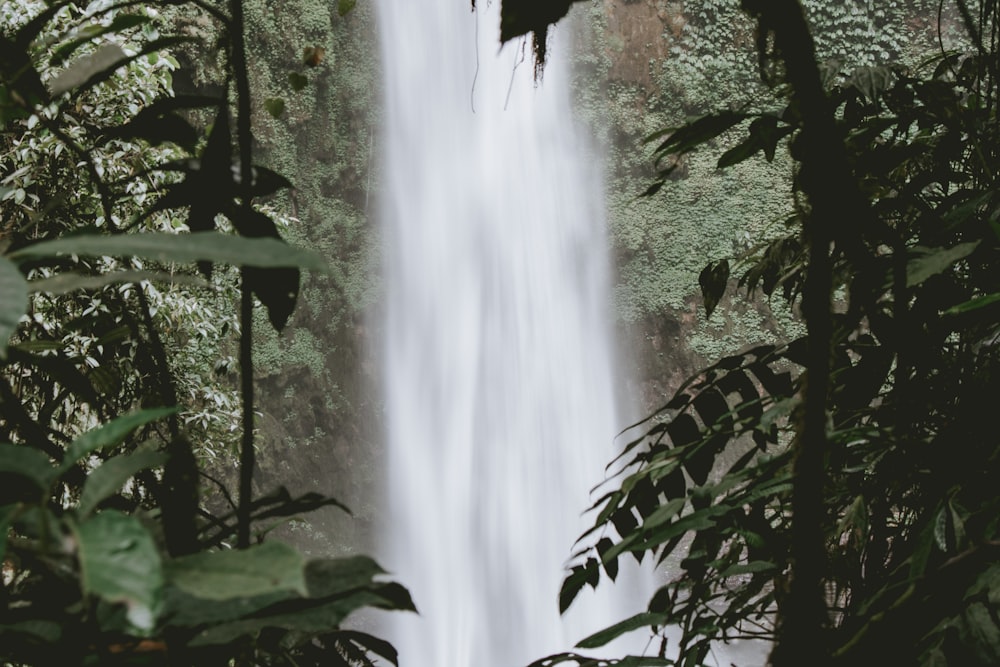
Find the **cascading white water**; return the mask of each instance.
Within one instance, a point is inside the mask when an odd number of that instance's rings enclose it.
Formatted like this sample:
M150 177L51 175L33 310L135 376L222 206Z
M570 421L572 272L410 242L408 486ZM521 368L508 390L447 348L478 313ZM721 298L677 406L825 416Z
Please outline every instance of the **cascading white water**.
M587 526L580 513L589 505L589 492L613 454L617 427L608 300L609 282L601 168L573 118L564 63L552 52L542 85L534 86L530 49L512 43L499 52L499 8L480 0L479 15L470 12L468 0L380 0L378 5L386 96L384 151L387 197L383 203L387 300L384 381L387 394L390 515L381 560L413 594L421 616L396 617L386 634L398 646L404 667L514 667L570 647L586 635L623 618L623 611L610 601L583 600L560 620L557 597L573 542Z

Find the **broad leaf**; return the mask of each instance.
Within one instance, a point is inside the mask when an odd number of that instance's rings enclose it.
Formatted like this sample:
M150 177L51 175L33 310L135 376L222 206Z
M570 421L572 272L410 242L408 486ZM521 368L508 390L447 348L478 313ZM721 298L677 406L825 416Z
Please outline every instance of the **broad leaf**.
M165 262L184 262L205 261L266 268L271 267L296 267L326 270L326 263L318 253L292 247L275 238L246 238L214 232L198 232L189 234L150 233L107 236L94 235L69 237L37 243L10 254L10 258L15 260L38 259L69 255L97 257L104 256L137 256Z
M386 572L374 561L366 556L354 556L344 558L315 560L308 563L306 567L306 578L308 595L315 598L333 596L349 590L366 586L372 583L375 577Z
M87 432L73 441L67 451L59 471L64 472L77 462L94 451L113 447L119 444L134 431L140 427L161 418L178 412L178 408L174 407L141 410L118 418L96 429Z
M19 319L26 312L28 303L28 285L19 269L6 258L0 257L0 359L5 358L8 341L16 329Z
M140 49L127 55L118 48L118 54L114 53L116 46L112 44L106 45L92 56L87 56L76 61L62 74L51 83L52 93L56 95L74 89L78 93L89 89L111 78L119 68L146 55L176 46L182 43L196 41L192 36L171 36L162 38L143 44Z
M78 512L81 516L85 516L94 510L98 504L121 489L127 480L141 470L162 465L166 462L167 457L164 453L152 451L145 451L132 454L120 455L110 459L89 473L83 488L78 506Z
M81 46L88 43L94 39L105 34L139 26L150 22L152 19L148 16L136 14L118 14L109 25L91 24L77 32L72 40L55 49L50 59L50 65L57 67L61 65Z
M42 491L47 490L54 479L57 471L51 459L42 452L29 446L0 443L0 474L6 473L16 475L31 481Z
M97 596L112 603L123 603L126 607L128 620L138 628L151 629L155 623L160 603L163 580L161 559L153 538L137 518L114 511L107 510L75 526L81 572L81 583L85 593Z
M126 63L128 58L121 47L113 43L107 43L93 53L81 57L74 61L62 72L52 80L49 85L50 90L53 95L58 95L80 86L96 75L107 70L116 68Z
M972 254L980 244L976 242L963 243L947 249L932 252L922 248L914 248L914 257L908 261L906 269L906 281L907 287L913 287L920 284L929 278L943 272L951 267L956 262Z
M954 315L972 311L1000 302L1000 293L992 293L992 294L981 296L962 303L952 307L945 311L945 314Z
M851 75L848 83L853 86L869 100L874 101L891 85L894 79L894 73L890 66L883 65L879 66L865 66L857 68Z
M168 585L165 590L164 614L172 626L185 627L193 627L205 625L216 625L242 619L278 603L300 597L293 591L279 591L261 595L231 598L224 600L209 600L189 594L173 586Z
M293 548L280 542L268 542L242 550L204 552L172 560L167 565L166 571L169 582L187 594L208 600L223 600L292 591L306 596L305 563L301 554Z
M652 140L669 132L669 136L659 144L656 150L656 154L686 153L715 138L750 117L750 114L728 111L706 115L673 130L669 130L652 135L647 141Z
M398 593L401 587L396 584L382 584L354 591L329 599L316 600L308 599L292 600L275 605L271 614L266 609L249 618L209 628L196 637L192 642L193 646L227 643L237 638L256 634L264 628L279 628L304 633L326 633L338 629L343 620L356 610L369 607L391 610L412 609L412 601L407 605L401 605Z
M289 83L294 91L298 92L305 88L308 84L308 78L303 74L296 72L290 72L288 76Z
M156 271L137 271L127 270L95 275L88 275L71 272L63 273L46 278L30 281L28 285L29 291L33 293L64 294L79 290L98 289L112 284L123 283L134 283L145 281L204 287L210 286L208 282L196 276Z
M778 117L769 115L765 115L753 121L748 129L749 135L744 142L725 152L719 159L717 163L717 168L722 169L745 161L760 151L764 152L766 159L770 162L774 159L778 142L792 132L794 128L789 125L778 128Z

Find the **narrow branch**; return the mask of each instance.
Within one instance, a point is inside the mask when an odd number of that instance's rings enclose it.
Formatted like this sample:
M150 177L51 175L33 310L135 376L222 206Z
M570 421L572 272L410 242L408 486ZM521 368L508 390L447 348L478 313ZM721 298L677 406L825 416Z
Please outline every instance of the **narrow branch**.
M253 418L254 394L252 352L252 329L253 297L247 281L247 269L242 269L241 274L241 327L240 350L242 415L242 438L240 460L240 473L237 544L239 548L247 548L250 544L250 532L253 472L255 465ZM231 0L231 10L232 72L236 83L237 99L237 139L240 163L240 205L249 212L252 198L252 158L251 103L244 30L244 8L241 0Z
M829 663L828 629L829 621L824 585L826 566L823 495L826 478L824 463L828 448L826 430L833 324L831 313L833 259L830 252L835 240L839 250L851 251L853 229L846 229L848 220L857 225L865 214L864 205L851 174L843 141L835 122L834 110L823 89L814 44L799 0L743 0L742 7L759 20L761 44L767 44L767 35L773 35L776 54L782 64L803 124L793 150L800 164L799 183L809 205L802 232L808 255L802 310L808 333L808 356L794 446L791 543L792 574L789 595L780 608L777 642L770 661L776 667L822 666Z

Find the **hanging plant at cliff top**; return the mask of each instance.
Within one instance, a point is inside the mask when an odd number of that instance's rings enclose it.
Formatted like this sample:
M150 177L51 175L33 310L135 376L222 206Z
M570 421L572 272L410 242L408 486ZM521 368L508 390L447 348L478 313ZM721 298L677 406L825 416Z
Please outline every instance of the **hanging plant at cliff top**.
M579 2L583 0L503 0L501 4L501 43L531 33L535 58L536 76L540 76L545 63L547 50L547 37L549 26L553 25L565 16L574 2ZM476 8L476 0L471 0L472 8Z

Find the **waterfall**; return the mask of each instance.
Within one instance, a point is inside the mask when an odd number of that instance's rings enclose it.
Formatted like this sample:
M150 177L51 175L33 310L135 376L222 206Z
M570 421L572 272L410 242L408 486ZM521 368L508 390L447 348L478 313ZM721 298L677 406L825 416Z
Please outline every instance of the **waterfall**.
M559 58L557 38L540 86L533 81L530 47L513 43L499 49L498 2L479 2L478 13L470 12L468 0L378 0L378 8L385 89L383 236L386 301L383 379L387 412L389 521L380 560L412 593L421 615L395 619L385 634L398 646L403 667L514 667L571 647L585 636L626 616L610 599L581 597L564 620L558 615L558 593L574 541L589 524L581 515L605 465L615 454L614 436L624 421L616 415L602 172L591 142L572 117L566 64Z

